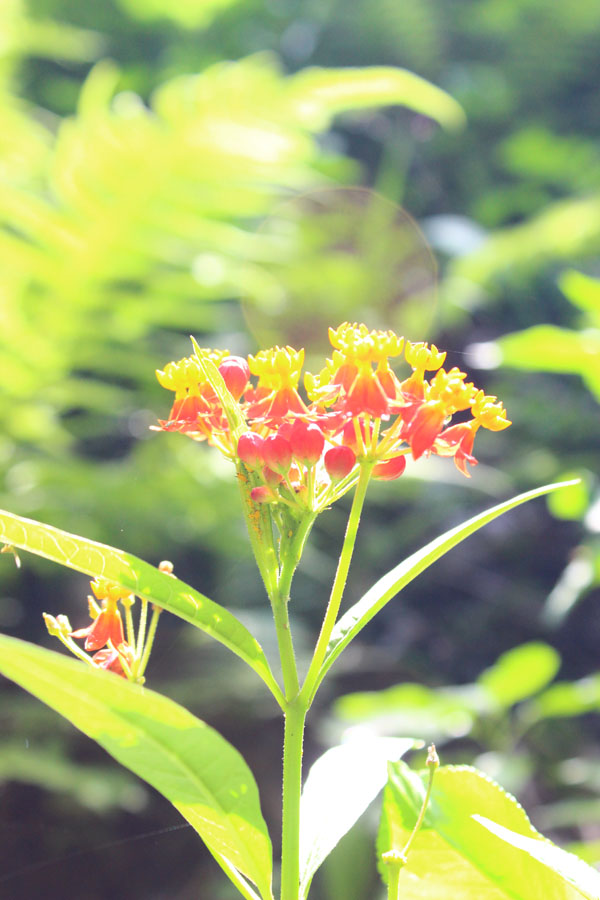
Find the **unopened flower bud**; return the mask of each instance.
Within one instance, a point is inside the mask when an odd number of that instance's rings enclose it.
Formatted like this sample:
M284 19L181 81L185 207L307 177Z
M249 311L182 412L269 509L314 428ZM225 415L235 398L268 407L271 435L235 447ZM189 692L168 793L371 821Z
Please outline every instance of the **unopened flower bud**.
M299 462L308 467L313 466L320 458L324 448L325 441L324 436L320 428L314 424L309 424L297 418L294 422L290 432L289 439L292 451L294 456Z
M263 457L266 465L272 470L285 476L288 472L290 468L292 460L292 449L289 441L285 438L278 434L273 434L265 438L263 446Z
M223 360L219 366L219 371L222 376L229 391L235 400L239 400L247 387L250 375L249 367L247 362L244 358L237 356L228 356Z
M237 455L248 468L253 469L260 469L264 464L263 452L264 438L254 432L246 432L239 437L237 448Z
M253 501L257 503L266 503L275 501L278 499L276 494L267 484L253 488L250 493L250 496Z
M44 612L43 617L49 633L54 636L60 636L58 635L68 636L72 630L70 622L67 616L63 614L59 614L56 618Z
M436 748L433 742L428 748L428 755L426 760L426 764L428 767L436 769L440 763Z
M51 636L58 636L62 634L62 630L56 618L50 614L44 612L43 615L44 622L48 631Z
M375 479L387 481L395 480L401 476L405 470L406 466L406 458L403 454L383 461L379 462L374 466L372 474Z
M356 456L354 452L350 447L342 445L330 448L325 454L324 459L325 469L333 482L339 481L346 477L352 470L356 461Z
M263 478L267 484L272 487L278 486L283 480L283 476L277 472L273 471L272 469L265 465L262 470L262 474Z

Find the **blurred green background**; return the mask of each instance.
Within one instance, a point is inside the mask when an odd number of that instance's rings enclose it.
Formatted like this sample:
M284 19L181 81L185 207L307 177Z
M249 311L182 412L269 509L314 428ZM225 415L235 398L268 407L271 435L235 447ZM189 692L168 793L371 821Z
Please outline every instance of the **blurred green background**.
M307 743L307 764L351 727L437 739L443 762L475 762L517 794L539 827L593 861L600 859L599 721L600 443L600 8L595 0L574 0L565 7L542 0L191 0L4 0L0 6L0 326L2 507L120 547L156 563L169 557L178 575L241 614L268 650L273 644L264 597L250 557L231 471L218 456L176 434L154 434L148 428L171 404L153 371L189 352L189 337L242 354L279 341L324 352L327 325L355 319L437 343L487 391L503 398L514 424L510 431L478 438L479 465L468 482L443 459L420 463L397 483L374 485L347 594L349 603L391 566L434 536L497 500L547 481L579 476L581 486L519 508L452 552L387 608L338 664L316 707ZM0 896L18 900L39 895L105 900L110 897L228 900L233 895L210 859L168 806L38 703L4 684L0 710ZM277 842L281 726L259 683L227 652L163 616L148 681L217 727L242 751L259 781L266 816ZM20 571L4 556L0 592L1 630L49 645L40 614L66 612L74 623L85 622L86 579L27 556ZM308 648L319 620L343 532L344 508L322 515L297 580L294 610L300 650ZM369 812L342 843L314 886L315 900L377 897Z

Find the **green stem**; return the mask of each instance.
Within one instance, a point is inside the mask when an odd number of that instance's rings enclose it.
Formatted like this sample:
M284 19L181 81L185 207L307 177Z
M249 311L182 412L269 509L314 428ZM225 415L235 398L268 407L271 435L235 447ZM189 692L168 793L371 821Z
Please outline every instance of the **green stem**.
M299 900L300 874L299 861L300 839L300 806L302 769L303 737L307 709L298 699L287 706L285 716L283 774L283 809L282 832L281 883L280 900Z
M296 528L289 542L284 543L282 535L282 550L285 545L285 554L282 553L281 568L278 586L278 593L280 597L289 600L292 579L299 563L307 540L317 515L315 512L307 512Z
M141 599L141 605L139 622L138 637L137 643L132 642L132 646L136 660L139 660L142 656L144 646L146 637L147 618L148 606L148 601L142 598Z
M282 846L281 900L299 900L299 856L300 808L303 738L307 707L299 701L299 682L288 612L291 583L309 534L317 514L311 511L298 523L290 537L282 531L280 544L281 566L276 594L271 598L281 663L286 701L284 707L285 724L284 729ZM284 515L280 526L285 529L286 519Z
M346 531L328 606L315 650L301 694L308 707L312 702L318 681L319 673L326 655L327 648L338 614L346 583L354 549L361 514L374 461L368 460L362 460L359 476L348 520Z
M288 609L292 579L302 554L305 543L316 517L316 513L308 513L297 526L292 538L288 540L287 535L282 534L281 541L282 552L281 567L277 588L271 599L282 670L286 701L291 702L299 693L299 683L295 655L290 627ZM285 516L280 527L285 528Z
M401 856L406 859L411 848L424 820L431 795L435 772L439 765L439 760L436 750L435 745L431 744L428 749L428 754L426 764L429 770L429 775L427 788L417 820L409 838L402 851Z
M239 462L236 466L236 471L242 502L243 511L254 556L266 589L269 598L273 597L277 587L277 555L275 550L271 514L267 504L258 504L252 501L250 494L252 489L260 483L256 475Z
M272 604L275 625L283 677L285 698L288 703L299 694L299 682L289 619L287 601L280 601L277 597Z
M135 636L135 631L132 613L132 603L126 603L125 608L126 632L127 642L135 652L136 647Z
M156 606L153 606L152 614L145 645L137 671L137 676L140 677L144 674L152 648L157 628L158 622L162 609Z
M389 867L388 886L387 894L388 900L400 900L400 892L399 894L400 887L399 883L400 877L401 865L392 865Z

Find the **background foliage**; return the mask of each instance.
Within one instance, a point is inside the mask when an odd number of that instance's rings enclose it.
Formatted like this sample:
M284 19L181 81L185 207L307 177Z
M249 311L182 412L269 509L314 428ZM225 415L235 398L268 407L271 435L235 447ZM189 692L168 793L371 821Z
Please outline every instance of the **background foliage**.
M594 0L575 0L566 9L537 0L435 0L259 3L255 0L117 0L99 5L60 0L4 0L0 8L0 253L2 261L0 312L2 507L126 549L154 563L168 556L179 575L263 627L263 597L248 554L230 471L214 456L175 435L154 436L148 427L169 405L152 371L189 352L190 331L204 344L251 352L258 341L321 342L326 320L361 319L435 341L505 403L515 426L478 451L482 461L469 483L431 460L393 485L376 485L364 526L351 589L354 599L399 558L498 497L566 476L581 475L583 487L511 513L442 561L369 628L366 642L340 665L307 747L308 760L349 725L439 739L445 761L476 762L516 792L536 824L598 860L600 789L597 773L600 540L598 485L600 370L600 157L597 144L600 13ZM119 895L126 880L130 897L228 897L192 834L179 830L114 846L112 842L175 824L158 801L36 703L6 688L2 702L2 834L6 864L0 885L12 897L80 895L82 883L90 899ZM258 778L269 824L278 816L279 726L258 685L223 653L174 623L163 622L149 677L152 685L191 707L239 747ZM27 559L18 573L7 558L2 568L1 630L43 642L41 611L67 612L75 623L88 589L85 580ZM308 636L342 536L343 510L323 516L298 585L296 613ZM374 860L361 834L369 829L368 814L326 866L316 897L371 897ZM453 104L404 76L372 81L355 71L351 90L341 92L334 67L401 66L451 93L467 113L465 128ZM339 700L328 715L335 694L370 693ZM501 655L526 642L517 657Z

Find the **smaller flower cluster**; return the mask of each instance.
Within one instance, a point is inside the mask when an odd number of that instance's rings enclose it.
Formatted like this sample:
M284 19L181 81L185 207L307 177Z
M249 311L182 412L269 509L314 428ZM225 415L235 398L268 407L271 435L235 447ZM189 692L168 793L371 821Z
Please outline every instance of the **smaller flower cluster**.
M146 667L153 641L160 609L153 606L153 618L147 630L147 602L143 600L137 634L134 627L132 609L136 599L132 592L104 578L97 578L90 582L93 595L88 596L88 607L91 623L85 627L73 631L67 615L53 616L44 612L44 619L49 634L56 637L76 656L94 667L112 671L121 676L140 683L144 681L143 673ZM165 561L158 566L161 571L172 574L172 564ZM85 641L83 650L76 644L74 639ZM124 608L125 624L118 604Z
M407 342L393 332L369 330L366 325L345 323L328 333L334 351L318 374L305 374L306 400L298 390L305 352L288 347L275 347L244 359L221 351L200 351L215 363L247 428L233 435L223 408L198 356L184 359L157 372L160 384L176 393L168 421L159 421L161 430L182 432L196 440L206 440L256 477L251 496L256 503L283 503L317 511L339 497L355 483L359 466L369 464L374 478L393 481L405 471L407 454L415 460L431 454L452 457L461 473L469 475L468 466L477 464L472 452L475 435L480 427L499 432L510 425L501 403L474 386L458 368L443 369L446 354L433 345ZM412 372L400 380L389 362L403 355ZM454 414L462 414L463 421L451 425Z

